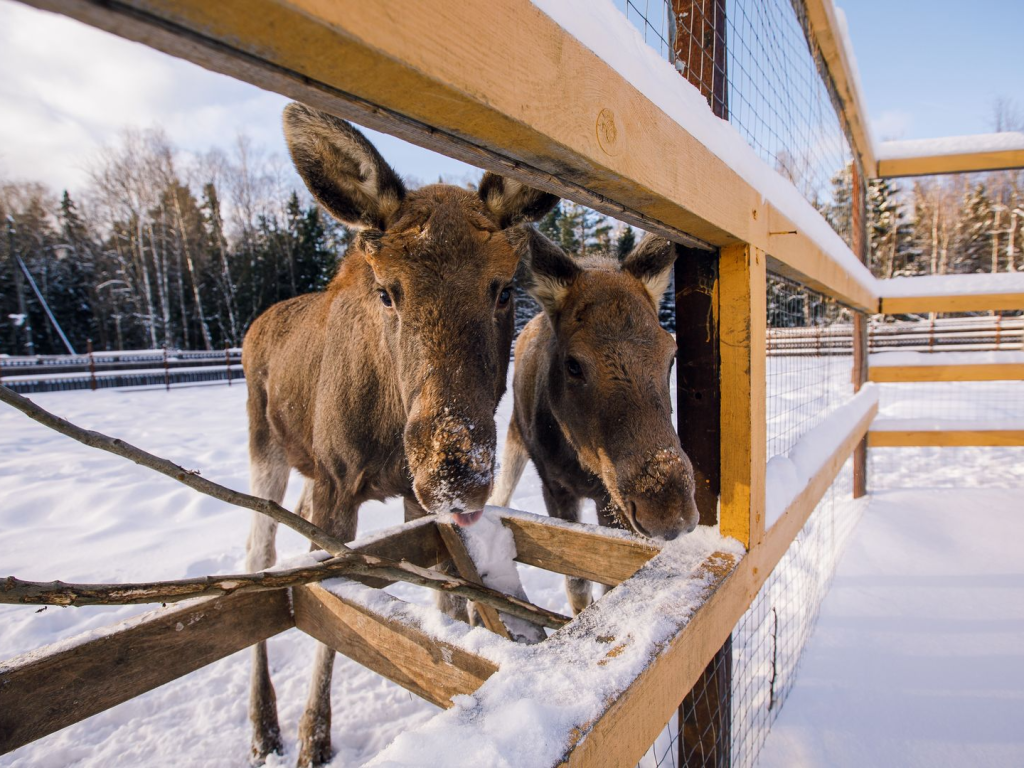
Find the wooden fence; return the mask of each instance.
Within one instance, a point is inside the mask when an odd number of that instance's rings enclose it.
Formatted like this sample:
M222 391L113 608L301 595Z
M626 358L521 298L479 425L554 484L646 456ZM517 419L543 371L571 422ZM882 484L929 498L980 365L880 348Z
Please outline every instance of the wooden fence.
M650 545L613 532L520 513L502 513L502 523L514 534L518 562L619 586L538 647L538 655L570 652L596 684L607 684L608 697L592 718L567 725L552 765L635 765L702 675L727 675L728 665L713 666L735 626L848 459L854 458L856 496L866 493L866 437L878 406L866 406L771 525L766 524L766 282L770 268L854 309L853 382L857 389L868 382L867 312L935 311L933 303L890 300L862 263L866 252L863 193L855 200L853 248L847 247L810 208L752 183L679 121L528 0L423 0L417 3L307 0L212 3L201 0L31 0L30 4L54 10L152 47L568 198L679 242L676 285L681 347L677 364L681 439L695 466L701 520L740 542L744 553L714 552L685 572ZM477 692L473 714L482 734L495 712L485 691L528 686L531 668L499 664L462 641L457 628L440 638L386 597L308 585L283 590L229 595L155 612L78 645L51 647L0 665L0 751L8 751L294 626L432 702L448 708L455 694ZM853 145L855 179L871 178L878 169L830 0L807 0L810 39L827 65ZM696 609L669 613L672 629L662 641L645 640L622 629L615 619L635 591L656 584L668 595L696 589ZM433 520L421 520L360 547L429 568L457 556ZM612 676L616 657L636 651L648 661L625 678ZM445 765L435 741L423 741L422 764ZM728 765L728 739L704 759L707 765Z

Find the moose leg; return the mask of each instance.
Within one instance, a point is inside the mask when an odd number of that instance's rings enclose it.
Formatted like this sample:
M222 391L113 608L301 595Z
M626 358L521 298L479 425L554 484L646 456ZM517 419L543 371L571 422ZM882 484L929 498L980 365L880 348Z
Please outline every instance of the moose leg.
M270 676L266 640L253 646L249 715L253 726L251 756L254 763L260 765L270 753L280 753L282 748L275 693ZM284 496L288 480L289 468L282 454L272 447L262 450L252 444L250 468L252 494L280 503ZM268 568L276 562L275 542L278 523L264 515L254 513L247 545L247 571L254 572Z
M514 417L509 426L503 451L502 460L497 480L487 503L495 506L508 507L515 489L529 460L528 451Z
M323 765L331 760L331 702L330 697L335 653L334 649L318 643L313 669L311 686L305 711L299 725L299 754L297 764L300 768ZM340 498L335 479L324 480L318 477L312 485L310 512L312 522L347 543L356 537L358 504L347 503Z
M543 480L542 486L544 500L549 516L573 522L579 522L580 499L561 485ZM590 581L577 577L566 576L566 590L572 611L575 616L583 611L592 601L592 589Z
M621 528L622 525L615 512L614 502L608 494L593 498L597 511L598 522L602 526L612 528ZM604 596L611 589L608 585L598 584L599 596Z

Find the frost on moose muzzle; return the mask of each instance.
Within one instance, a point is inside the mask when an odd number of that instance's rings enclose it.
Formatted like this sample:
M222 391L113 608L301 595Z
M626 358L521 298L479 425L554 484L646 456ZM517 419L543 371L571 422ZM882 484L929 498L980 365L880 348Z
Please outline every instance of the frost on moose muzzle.
M461 526L470 526L479 519L490 491L493 478L496 438L493 416L483 420L474 420L445 408L442 413L431 418L416 419L409 422L405 436L406 449L413 478L413 488L418 501L427 511Z

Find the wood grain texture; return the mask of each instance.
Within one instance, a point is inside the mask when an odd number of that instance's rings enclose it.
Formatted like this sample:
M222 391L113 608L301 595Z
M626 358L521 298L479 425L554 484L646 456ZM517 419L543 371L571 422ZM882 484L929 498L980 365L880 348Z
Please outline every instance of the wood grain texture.
M1024 363L977 363L973 364L915 365L902 366L888 365L870 367L869 376L871 382L937 382L1024 380Z
M736 538L750 549L756 547L763 536L764 525L766 447L766 266L764 254L750 246L738 245L722 249L719 266L721 389L721 493L720 526L722 534Z
M464 579L476 584L484 583L469 552L459 529L450 523L438 522L436 527L460 576ZM508 639L512 639L509 632L500 618L498 611L492 607L484 604L476 604L476 610L487 629Z
M687 245L751 243L804 273L811 283L855 306L871 307L878 298L827 255L806 232L790 236L777 254L768 233L771 203L591 51L578 42L528 0L422 0L414 5L396 0L368 3L357 0L253 0L248 3L209 3L202 0L30 0L33 5L53 10L371 127L558 194Z
M947 295L893 298L882 298L881 303L881 312L885 314L905 314L931 312L964 312L1024 310L1024 293L1009 292L969 295Z
M1024 446L1024 430L1001 429L983 430L968 430L952 429L940 431L928 430L886 430L870 431L868 436L869 446L874 448L891 447L954 447L977 446L984 447L1007 446Z
M1019 169L1024 167L1024 150L1003 150L998 151L934 155L932 156L882 159L878 163L878 177L883 178L903 177Z
M146 692L294 626L286 589L272 592L250 593L188 603L131 620L108 630L103 636L64 649L59 643L51 652L45 648L0 664L0 755Z
M536 520L518 515L502 517L502 523L513 533L517 554L516 561L557 573L584 578L613 587L629 578L658 552L657 548L638 539L625 539L604 533L600 527L582 524L568 525L551 524L545 517L536 516Z
M718 503L721 485L720 448L720 424L721 416L720 393L721 382L719 336L718 254L679 247L675 268L675 299L677 351L676 362L677 398L676 419L681 445L693 465L696 486L695 495L701 525L716 525L718 521Z
M338 596L316 584L293 590L295 624L299 629L339 652L438 706L449 708L453 695L472 693L498 669L494 663L429 635L408 618L399 618L401 611L379 612ZM376 599L400 607L403 602L382 592Z

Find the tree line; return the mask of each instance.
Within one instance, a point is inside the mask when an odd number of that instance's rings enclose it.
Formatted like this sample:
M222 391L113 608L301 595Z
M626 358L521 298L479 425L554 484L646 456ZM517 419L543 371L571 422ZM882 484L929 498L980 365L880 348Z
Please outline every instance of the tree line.
M79 354L91 343L97 350L156 348L216 349L239 345L250 323L274 302L326 287L351 241L351 233L300 191L288 165L240 138L231 153L215 150L189 157L179 152L159 130L126 131L118 143L101 151L78 198L65 191L59 197L37 182L0 181L0 218L6 230L0 242L0 354L58 354L67 351L60 331ZM881 279L905 275L1024 271L1024 172L1014 171L905 181L875 180L868 182L866 219L872 272ZM568 253L626 256L641 233L583 206L563 200L538 226ZM833 176L830 200L815 205L849 242L852 222L850 174L847 168ZM517 331L539 310L520 285L517 291ZM671 300L662 306L662 321L671 329L674 314Z
M216 150L185 160L159 130L127 131L117 145L104 149L90 171L89 182L79 199L65 190L59 197L39 183L0 181L0 222L5 230L0 245L0 352L11 354L50 354L66 352L57 325L77 352L84 352L90 340L97 350L160 348L216 349L240 344L246 328L261 312L276 301L325 287L350 241L350 232L297 193L285 174L287 167L240 138L232 155Z

